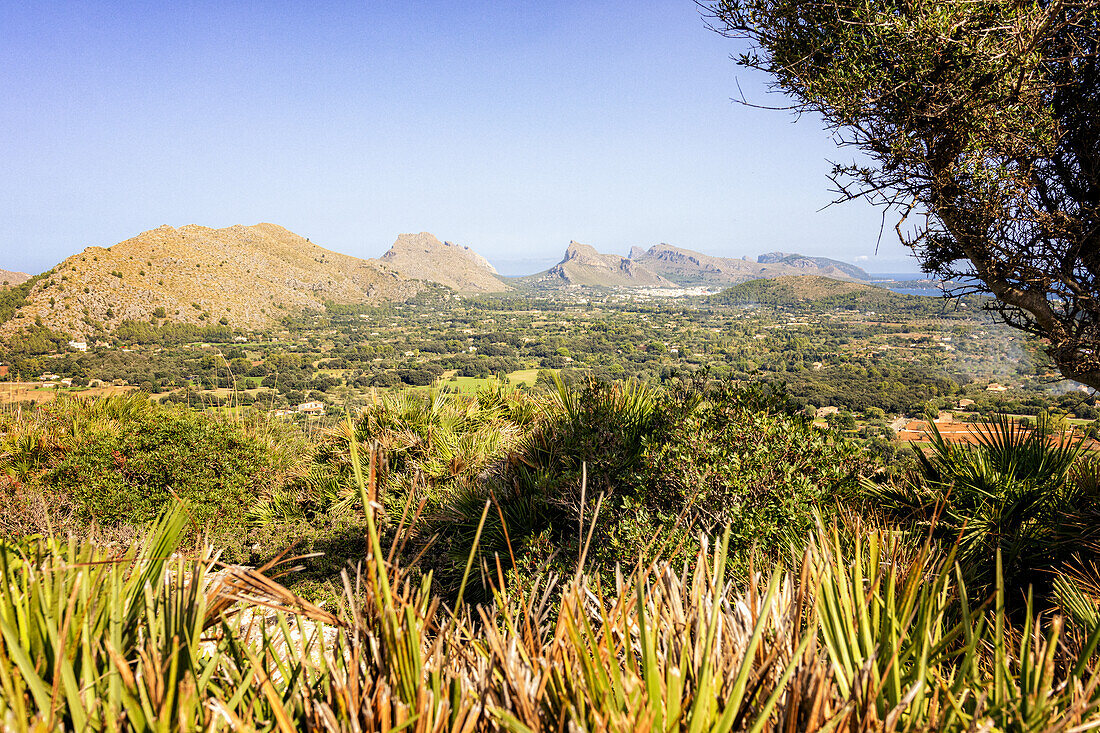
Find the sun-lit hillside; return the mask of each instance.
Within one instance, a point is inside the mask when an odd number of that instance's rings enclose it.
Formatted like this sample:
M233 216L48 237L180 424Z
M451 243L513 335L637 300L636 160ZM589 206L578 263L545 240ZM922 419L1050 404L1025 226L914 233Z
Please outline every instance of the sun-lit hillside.
M840 280L817 275L788 275L771 279L760 279L744 282L726 289L714 297L728 303L782 305L793 305L801 303L830 301L842 301L869 306L889 304L898 305L906 303L919 296L902 295L883 288L847 280ZM925 298L915 302L928 303Z
M255 328L267 326L289 313L322 306L327 301L339 303L372 303L409 298L424 287L381 264L329 251L277 225L264 223L251 226L238 225L220 229L191 225L178 228L162 226L110 247L89 247L59 264L28 292L29 303L0 328L0 334L10 334L37 322L51 329L76 336L88 335L100 326L108 330L127 319L140 321L161 320L202 324L225 323L234 327Z
M643 265L617 255L600 253L592 246L571 241L561 262L544 272L522 278L520 282L538 287L584 286L603 288L626 287L672 287L676 285Z
M27 274L22 272L17 272L1 269L0 270L0 287L16 286L26 281L31 277Z
M442 242L430 233L422 232L418 234L401 234L379 261L406 277L441 284L461 292L503 292L513 289L501 280L492 266L487 260L469 247L446 241Z

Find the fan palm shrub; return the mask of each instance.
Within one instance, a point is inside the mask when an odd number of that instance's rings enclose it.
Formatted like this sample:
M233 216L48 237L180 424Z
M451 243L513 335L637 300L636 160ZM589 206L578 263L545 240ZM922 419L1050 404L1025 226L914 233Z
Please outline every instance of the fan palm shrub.
M384 394L362 414L355 427L355 437L361 445L375 447L383 460L379 467L381 496L400 508L409 493L422 489L434 506L452 489L470 484L517 446L536 419L536 411L526 405L531 400L520 392L485 389L471 397L432 390L426 393L412 391Z
M375 456L376 499L386 510L377 516L377 527L384 537L392 538L402 523L424 529L419 517L448 515L464 518L472 514L473 527L462 548L453 553L441 546L426 558L424 566L452 569L441 574L457 585L485 498L479 491L492 475L499 474L543 413L543 402L497 383L470 395L457 395L439 391L409 391L380 394L355 419L342 422L322 435L309 452L309 468L293 481L266 492L246 510L251 535L265 552L253 558L257 563L284 550L292 541L300 552L322 553L306 562L307 571L295 580L295 588L313 598L338 594L339 575L347 560L364 556L365 516L354 509L361 504L352 451ZM405 538L412 556L433 545L431 532L418 531ZM464 511L471 500L477 507Z
M1096 653L1100 640L1100 617L1084 618L1079 626L1067 626L1062 617L1034 613L1030 594L1017 615L1022 625L1014 627L1006 605L1006 587L1002 580L1000 552L994 551L993 594L983 600L967 588L955 546L941 552L930 540L914 547L901 531L855 523L843 528L820 529L812 536L807 552L814 588L813 609L821 642L831 661L836 699L848 701L837 729L959 731L969 730L1084 731L1100 725L1100 666Z
M1083 462L1083 443L1065 434L1053 434L1042 424L1030 430L1003 415L982 423L974 432L975 445L948 442L930 418L929 451L918 453L918 468L904 481L883 485L863 484L875 508L913 528L915 534L930 533L948 545L958 543L958 556L973 591L990 592L993 586L996 556L1002 557L1004 579L1011 603L1020 605L1032 585L1045 598L1056 570L1063 567L1074 555L1093 555L1100 535L1097 483L1089 479L1095 475Z
M471 541L480 527L482 537L477 556L478 566L493 565L498 557L506 568L516 562L535 566L557 560L560 572L579 556L585 516L591 517L601 496L617 496L631 491L652 428L659 399L654 388L637 382L606 384L590 381L578 389L571 388L555 375L554 386L541 418L495 470L453 494L435 511L427 513L420 534L437 542L433 556L437 579L447 591L453 592L472 547ZM468 588L475 598L487 599L493 574L483 572ZM562 551L544 555L546 541ZM596 529L602 540L606 526Z

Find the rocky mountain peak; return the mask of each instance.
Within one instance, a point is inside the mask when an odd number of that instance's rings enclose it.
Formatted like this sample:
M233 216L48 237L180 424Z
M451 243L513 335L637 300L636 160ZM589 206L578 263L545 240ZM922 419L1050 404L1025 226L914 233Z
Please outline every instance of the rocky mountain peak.
M571 240L565 252L562 263L573 260L599 260L600 254L594 247Z
M761 264L771 264L780 262L789 257L796 256L792 253L788 253L779 251L762 254L757 257L757 262Z
M499 292L512 289L499 278L496 270L486 259L468 246L448 241L441 241L429 232L400 234L389 250L379 260L407 277L438 283L462 292Z

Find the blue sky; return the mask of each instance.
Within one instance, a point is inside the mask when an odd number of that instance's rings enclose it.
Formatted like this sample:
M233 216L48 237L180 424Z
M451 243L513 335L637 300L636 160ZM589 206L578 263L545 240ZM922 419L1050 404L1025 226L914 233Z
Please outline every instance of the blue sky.
M888 228L875 255L881 215L861 203L827 209L829 159L852 157L833 145L816 120L735 105L738 83L753 102L782 103L764 90L764 79L729 60L737 46L707 30L692 0L612 2L232 2L10 2L0 7L0 268L40 272L87 245L107 246L158 225L278 223L333 250L364 257L381 255L400 232L423 231L474 247L505 271L532 271L558 259L571 238L617 253L662 242L729 257L779 250L838 257L877 272L916 270L915 263Z

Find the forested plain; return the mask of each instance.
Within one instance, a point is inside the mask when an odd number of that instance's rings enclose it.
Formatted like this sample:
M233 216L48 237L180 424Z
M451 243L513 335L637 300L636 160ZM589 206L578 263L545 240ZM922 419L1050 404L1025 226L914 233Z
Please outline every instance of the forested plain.
M1054 374L1035 342L995 323L977 298L955 302L932 297L898 295L883 289L873 297L827 296L810 300L758 292L751 282L707 298L665 298L594 292L548 297L462 297L437 291L414 302L376 307L335 306L285 319L281 327L265 333L237 333L225 326L182 327L153 318L151 323L126 322L109 338L83 353L64 348L63 337L18 345L9 352L10 380L31 380L46 372L73 379L77 388L92 383L118 383L140 388L160 399L286 407L310 398L320 399L336 411L365 404L374 390L432 386L455 390L471 379L508 379L508 375L535 369L545 386L551 372L559 372L567 382L578 379L664 381L677 376L704 374L716 380L782 383L798 405L835 406L857 413L872 407L894 415L922 415L929 407L946 408L957 395L980 397L991 381L1013 385L1006 411L1032 415L1057 400ZM1064 400L1060 410L1093 417L1087 400Z

